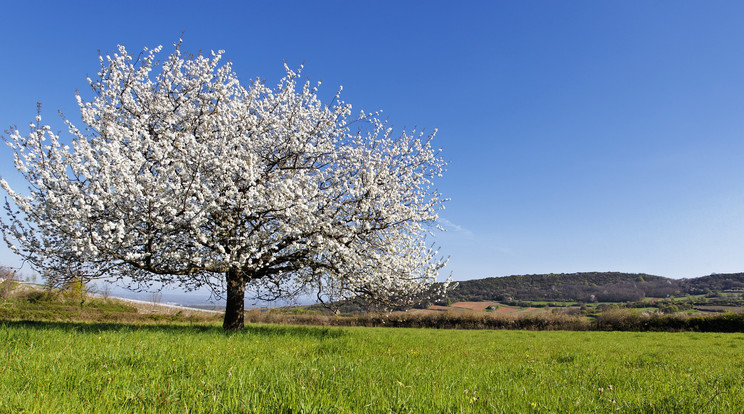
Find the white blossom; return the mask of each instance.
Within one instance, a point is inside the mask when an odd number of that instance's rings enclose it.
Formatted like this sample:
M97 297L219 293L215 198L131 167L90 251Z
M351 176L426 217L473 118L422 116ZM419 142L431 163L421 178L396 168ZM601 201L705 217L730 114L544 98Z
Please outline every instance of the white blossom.
M132 56L120 45L116 54L101 56L98 77L88 79L94 95L90 102L76 95L84 128L79 129L67 121L71 144L66 147L38 115L27 135L13 130L5 140L15 153L14 164L30 185L24 195L0 180L13 203L6 203L7 218L1 222L5 242L35 266L64 279L70 267L91 277L130 277L138 283L177 283L192 289L206 284L220 291L237 274L256 296L266 299L311 292L323 300L362 297L389 302L422 295L435 281L444 261L425 243L425 236L434 227L443 201L432 180L443 172L444 163L430 144L433 136L414 131L394 135L393 129L370 112L351 117L351 106L339 99L341 87L331 104L323 104L317 95L318 85L300 81L301 68L295 71L285 65L286 74L273 89L257 79L243 87L220 50L206 56L182 57L179 44L163 62L156 62L161 46Z

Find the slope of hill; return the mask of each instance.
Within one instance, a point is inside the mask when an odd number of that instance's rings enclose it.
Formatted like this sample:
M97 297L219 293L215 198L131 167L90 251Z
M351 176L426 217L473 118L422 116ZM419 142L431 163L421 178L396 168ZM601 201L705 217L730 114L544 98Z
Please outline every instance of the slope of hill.
M683 279L679 281L685 291L691 294L703 294L712 291L740 291L744 290L744 273L734 273L730 274L716 274L690 279Z
M713 291L744 290L744 273L711 275L692 279L673 279L645 274L634 274L615 272L589 272L583 273L528 275L484 278L459 282L459 286L447 293L448 301L504 301L529 300L534 301L625 302L641 300L646 297L661 297L708 293Z

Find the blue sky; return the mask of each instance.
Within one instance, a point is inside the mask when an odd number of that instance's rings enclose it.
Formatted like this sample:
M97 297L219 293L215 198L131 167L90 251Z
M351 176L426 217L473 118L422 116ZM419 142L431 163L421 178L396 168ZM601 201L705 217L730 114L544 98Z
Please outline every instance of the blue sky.
M447 232L436 237L442 253L451 257L447 270L457 280L516 274L588 271L642 272L677 278L744 270L744 185L741 165L744 151L744 2L724 1L581 1L439 2L435 1L315 2L62 2L2 2L0 86L0 126L25 125L34 118L37 100L43 102L43 115L61 130L57 109L76 121L75 89L89 97L85 77L98 71L97 51L110 52L121 42L132 52L161 44L167 48L185 31L183 48L189 51L224 49L239 76L246 80L260 76L272 83L281 77L283 59L295 68L305 61L304 76L325 82L320 95L330 99L341 84L344 88L343 98L358 110L381 110L396 127L439 128L436 141L450 165L437 187L451 200L441 215ZM19 186L9 150L0 148L0 175ZM17 261L4 246L0 247L0 263L16 265Z

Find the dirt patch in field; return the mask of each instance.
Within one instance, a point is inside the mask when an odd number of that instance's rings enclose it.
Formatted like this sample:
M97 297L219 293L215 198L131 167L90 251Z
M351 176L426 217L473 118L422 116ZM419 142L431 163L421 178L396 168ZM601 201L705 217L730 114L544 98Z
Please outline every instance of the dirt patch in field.
M523 309L519 312L522 313L538 313L543 312L546 310L543 308L530 307Z
M696 309L707 311L718 312L733 312L740 313L743 311L743 307L733 306L695 306Z
M494 312L499 313L512 313L517 312L520 310L516 308L506 307L500 307Z
M493 302L458 302L450 305L451 307L469 309L475 311L483 311L487 308L493 304Z

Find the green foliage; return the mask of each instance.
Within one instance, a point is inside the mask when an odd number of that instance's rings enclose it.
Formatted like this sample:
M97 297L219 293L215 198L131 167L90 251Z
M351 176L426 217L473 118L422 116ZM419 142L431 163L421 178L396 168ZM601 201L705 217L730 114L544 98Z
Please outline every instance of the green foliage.
M690 316L682 314L648 313L641 313L633 309L616 307L604 311L596 316L593 328L599 330L622 331L664 331L677 332L682 331L705 332L744 332L744 313L728 313L710 316Z
M744 411L744 400L741 355L744 350L744 334L597 332L465 331L248 325L244 332L225 334L218 325L147 325L60 323L0 323L0 394L0 412L119 412L326 413L330 412L379 413L618 412L705 412L732 413Z

